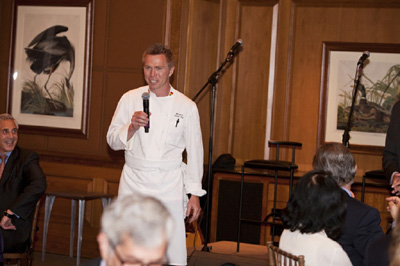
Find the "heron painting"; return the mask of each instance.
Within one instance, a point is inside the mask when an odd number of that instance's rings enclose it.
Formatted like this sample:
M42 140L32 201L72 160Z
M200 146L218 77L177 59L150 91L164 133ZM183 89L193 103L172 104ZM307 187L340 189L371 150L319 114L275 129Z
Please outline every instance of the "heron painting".
M63 33L68 31L68 27L60 25L55 25L44 30L36 35L25 48L26 60L30 65L30 69L34 74L33 79L25 81L22 89L21 108L21 113L29 113L47 115L68 116L72 116L73 112L73 104L74 92L71 78L74 72L75 64L75 50L73 46L66 36L61 36ZM69 64L69 68L65 67ZM41 79L37 79L40 75Z

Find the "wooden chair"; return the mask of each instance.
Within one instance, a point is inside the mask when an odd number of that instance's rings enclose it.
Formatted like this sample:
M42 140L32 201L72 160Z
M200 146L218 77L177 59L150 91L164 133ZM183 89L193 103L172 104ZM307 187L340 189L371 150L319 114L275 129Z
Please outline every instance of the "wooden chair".
M267 244L270 263L272 263L269 265L280 266L305 266L305 259L303 255L296 256L285 251L275 246L274 246L272 241L269 241Z
M40 202L40 198L36 204L34 215L32 223L32 227L30 236L31 242L30 246L26 252L20 253L5 253L3 254L4 260L4 264L5 266L14 265L20 266L21 265L21 261L25 261L24 265L31 266L32 264L33 249L35 232L36 232L37 228L37 222L39 210Z

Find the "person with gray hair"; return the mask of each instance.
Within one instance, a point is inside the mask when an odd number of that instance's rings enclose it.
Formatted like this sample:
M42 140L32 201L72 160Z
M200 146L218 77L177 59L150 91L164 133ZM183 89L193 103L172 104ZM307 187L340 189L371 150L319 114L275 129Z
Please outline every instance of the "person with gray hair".
M4 113L0 115L0 215L0 229L4 242L4 253L25 252L30 245L30 235L36 202L41 198L47 187L46 178L39 164L39 156L34 152L18 147L18 123L12 115Z
M101 220L101 230L97 238L102 259L101 265L112 266L127 264L132 265L162 265L169 260L164 257L167 246L174 229L173 219L164 205L158 200L152 197L138 194L127 195L116 199L107 207L103 213Z
M354 198L354 195L351 191L351 186L354 182L357 167L353 156L349 150L344 145L337 143L325 143L317 151L313 160L313 168L316 170L322 170L331 174L340 187L346 192L347 213L343 230L341 236L336 240L347 253L353 265L358 266L364 265L363 261L366 256L366 251L370 243L384 234L380 225L381 220L378 210L361 202Z

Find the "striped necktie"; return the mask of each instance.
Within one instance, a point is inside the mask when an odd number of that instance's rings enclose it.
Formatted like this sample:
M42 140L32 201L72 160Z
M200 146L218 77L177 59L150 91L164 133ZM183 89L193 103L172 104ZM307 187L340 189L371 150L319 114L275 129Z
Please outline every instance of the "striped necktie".
M2 175L5 165L5 161L7 157L8 156L3 154L1 155L0 156L1 160L2 160L0 164L0 180L2 176Z

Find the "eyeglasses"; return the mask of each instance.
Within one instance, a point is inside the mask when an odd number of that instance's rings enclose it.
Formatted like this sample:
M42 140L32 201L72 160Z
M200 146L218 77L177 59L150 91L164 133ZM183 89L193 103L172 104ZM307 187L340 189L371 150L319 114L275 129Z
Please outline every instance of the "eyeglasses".
M163 258L161 258L155 261L148 263L144 263L141 261L137 259L133 259L132 261L126 261L122 259L120 254L119 253L116 248L114 248L114 252L116 256L116 257L120 262L121 265L126 265L143 266L162 266L164 262L165 263ZM168 264L167 262L166 264Z

